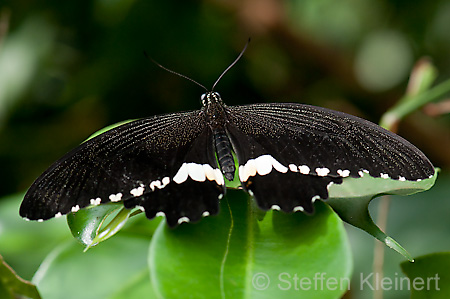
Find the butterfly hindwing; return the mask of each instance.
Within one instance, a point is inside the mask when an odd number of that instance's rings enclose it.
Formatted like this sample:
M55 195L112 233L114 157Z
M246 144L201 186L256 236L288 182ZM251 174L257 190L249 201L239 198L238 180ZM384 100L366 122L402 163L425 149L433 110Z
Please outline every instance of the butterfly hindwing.
M329 177L301 174L298 168L294 169L292 160L295 156L286 155L291 139L281 140L267 135L266 133L258 139L258 134L252 135L242 133L242 131L230 124L228 130L240 164L239 171L239 176L244 188L253 194L259 207L264 210L275 209L279 209L285 212L304 211L309 213L313 213L313 202L317 199L328 199L328 194L327 187L332 183L342 183L342 177Z
M225 192L223 175L218 168L215 160L211 130L205 127L202 133L192 142L187 150L180 148L178 152L183 154L183 163L173 175L170 183L161 188L156 187L152 192L148 192L138 197L128 199L124 201L125 207L132 208L136 206L140 206L145 210L146 216L150 219L158 215L158 213L163 213L166 217L168 225L172 227L182 222L198 221L202 216L213 215L217 214L219 210L219 200Z
M245 183L246 189L252 192L259 207L264 210L274 209L275 210L281 210L288 213L298 211L303 211L307 213L313 213L313 202L318 199L328 199L328 193L327 188L331 182L339 184L342 182L342 178L322 177L307 175L291 172L281 173L277 171L273 171L270 175L262 175L257 174L249 178Z
M26 194L20 210L21 216L33 220L44 220L56 216L74 212L91 204L98 204L113 201L124 201L144 196L156 190L175 186L174 178L186 161L186 157L191 158L192 162L203 164L209 163L211 169L216 170L217 166L210 156L205 160L204 155L194 155L195 149L191 150L200 135L208 135L204 119L199 115L200 111L193 111L152 117L131 122L115 128L85 142L56 162L35 181ZM173 205L179 205L178 212L184 204L189 195L174 192ZM208 181L207 185L214 184L210 189L220 189L215 181ZM194 161L202 156L201 161ZM215 211L213 206L211 212ZM205 206L205 211L209 208Z

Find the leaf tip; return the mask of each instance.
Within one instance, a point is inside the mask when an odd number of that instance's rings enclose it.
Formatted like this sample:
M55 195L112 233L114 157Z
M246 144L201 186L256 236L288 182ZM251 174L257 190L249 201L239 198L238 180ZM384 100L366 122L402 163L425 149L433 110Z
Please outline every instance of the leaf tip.
M385 244L389 247L393 249L402 255L411 262L414 262L414 260L407 250L403 248L400 244L390 237L386 237L384 241Z

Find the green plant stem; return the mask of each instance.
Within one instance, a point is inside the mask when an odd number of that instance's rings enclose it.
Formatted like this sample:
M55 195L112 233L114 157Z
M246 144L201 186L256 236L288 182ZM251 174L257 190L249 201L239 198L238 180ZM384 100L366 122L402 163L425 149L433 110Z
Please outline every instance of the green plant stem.
M427 91L424 91L413 97L407 96L400 100L397 105L391 108L390 111L384 114L380 122L381 126L388 129L395 127L397 123L407 115L418 109L429 102L434 101L440 98L450 91L450 79L439 84L432 88Z
M375 287L374 295L374 299L383 299L383 289L378 285L381 281L376 277L383 277L384 273L383 273L385 246L387 244L375 240L374 256L373 267L375 275L374 274L373 283ZM390 196L383 196L380 201L379 212L377 218L377 224L382 231L386 231L388 215L390 200Z

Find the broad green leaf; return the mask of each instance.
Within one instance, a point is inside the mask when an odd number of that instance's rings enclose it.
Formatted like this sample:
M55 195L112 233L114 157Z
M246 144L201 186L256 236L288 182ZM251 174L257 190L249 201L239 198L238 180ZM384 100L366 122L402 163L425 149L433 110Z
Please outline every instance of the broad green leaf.
M81 246L75 242L67 242L54 250L44 261L33 279L43 298L54 299L104 298L131 298L123 291L133 285L137 288L143 288L148 292L147 298L155 297L150 286L150 278L144 279L143 275L148 272L145 261L147 257L150 237L139 237L120 234L101 245L93 248L87 252L83 252Z
M9 265L4 261L2 256L0 254L0 298L9 299L13 299L23 297L34 299L39 299L41 298L35 286L31 283L19 277Z
M236 190L228 190L228 194L221 202L221 210L218 216L208 217L195 224L182 224L176 229L169 229L165 223L161 223L151 242L149 258L149 268L153 285L159 296L166 298L179 298L188 296L195 298L289 298L301 296L303 298L340 298L348 287L352 264L349 246L342 223L335 213L321 202L316 202L316 213L312 216L301 213L288 214L276 211L267 213L262 221L257 220L260 211L244 192Z
M405 280L401 286L405 287L409 286L411 290L411 299L420 299L424 298L429 299L445 299L450 298L450 252L442 252L423 256L416 258L414 263L406 262L401 263L402 271L408 276L409 280Z
M70 233L65 225L65 221L62 217L58 219L53 219L41 223L36 221L26 221L18 215L19 207L23 199L24 193L7 196L0 199L0 252L8 262L20 276L30 280L41 262L53 248L62 242L72 239Z
M399 244L393 239L380 230L373 222L368 211L368 206L371 200L378 196L387 194L408 195L427 190L433 186L437 177L438 170L436 169L434 176L432 178L423 180L419 182L415 181L403 181L380 178L374 178L367 175L361 178L348 178L344 179L342 184L334 184L330 186L329 191L330 198L326 201L343 220L356 227L362 229L401 254L411 261L412 259L411 255Z
M155 294L149 279L150 275L148 269L145 269L140 272L136 273L121 289L111 296L111 299L119 299L126 298L124 299L143 298L149 298Z

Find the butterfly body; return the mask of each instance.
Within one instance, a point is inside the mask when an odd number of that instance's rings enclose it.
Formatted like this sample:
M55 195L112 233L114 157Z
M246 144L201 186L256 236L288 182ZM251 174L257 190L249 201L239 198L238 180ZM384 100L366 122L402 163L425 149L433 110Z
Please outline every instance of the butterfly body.
M219 201L226 191L225 180L233 181L236 171L234 155L238 165L237 173L243 189L253 195L259 207L264 210L275 209L287 212L302 211L312 213L314 200L328 198L328 189L331 184L339 184L347 177L361 177L365 175L397 180L423 180L434 175L434 167L422 152L404 139L370 122L344 113L307 105L289 103L259 104L240 106L226 106L217 92L209 92L202 96L202 106L201 110L156 116L138 120L119 126L85 142L56 162L35 181L26 194L20 210L22 216L31 220L43 220L73 212L85 207L110 202L122 202L126 208L140 207L149 219L164 214L170 227L184 222L193 221L219 213Z
M232 147L225 128L226 126L227 119L225 110L226 108L220 96L217 92L208 92L201 97L205 117L205 121L212 131L213 140L215 151L220 168L226 179L230 181L234 180L235 168L235 162L232 155Z

